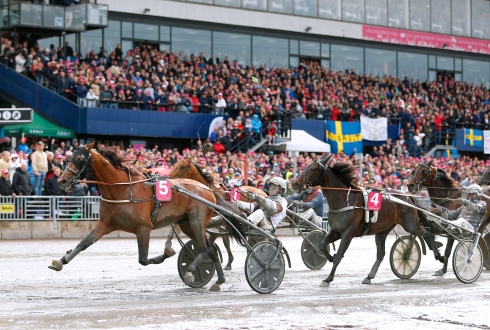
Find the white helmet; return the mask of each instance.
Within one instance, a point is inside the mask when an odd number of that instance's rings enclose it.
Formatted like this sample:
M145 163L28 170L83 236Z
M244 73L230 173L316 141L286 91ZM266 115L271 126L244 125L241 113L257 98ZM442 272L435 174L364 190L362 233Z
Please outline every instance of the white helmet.
M480 198L483 194L482 188L478 185L476 184L472 184L465 189L466 191L467 196L473 194L477 197Z
M285 192L287 188L286 181L283 179L279 177L274 177L269 181L269 185L272 184L274 184L282 188L282 192L279 194L281 195Z

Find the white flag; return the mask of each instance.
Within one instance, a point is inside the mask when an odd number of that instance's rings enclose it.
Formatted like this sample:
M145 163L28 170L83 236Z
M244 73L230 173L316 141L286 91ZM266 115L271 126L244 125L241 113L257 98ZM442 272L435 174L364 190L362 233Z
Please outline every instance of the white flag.
M361 128L361 133L362 139L373 141L386 141L388 137L388 127L387 118L371 118L364 116L360 116Z
M484 141L484 154L490 154L490 130L485 130L483 131Z

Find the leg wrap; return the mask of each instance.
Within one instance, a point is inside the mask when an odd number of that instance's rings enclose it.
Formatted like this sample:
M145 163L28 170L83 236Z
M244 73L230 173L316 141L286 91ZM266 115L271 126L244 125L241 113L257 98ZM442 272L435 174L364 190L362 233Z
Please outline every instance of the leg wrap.
M74 249L67 252L67 254L62 258L62 262L65 264L69 263L75 256L79 254L82 250L80 247L78 247Z

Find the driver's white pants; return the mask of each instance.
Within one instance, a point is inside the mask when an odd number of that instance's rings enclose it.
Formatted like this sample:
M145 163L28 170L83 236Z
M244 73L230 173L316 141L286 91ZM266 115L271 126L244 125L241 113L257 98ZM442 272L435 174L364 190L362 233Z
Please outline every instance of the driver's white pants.
M320 216L316 215L316 214L312 208L310 208L305 211L297 214L300 215L300 216L314 223L315 224L320 225L323 219Z
M266 230L272 230L272 227L263 211L264 210L258 209L252 213L248 216L248 220L259 227L260 228Z
M473 227L468 221L463 218L459 218L456 220L452 220L451 222L461 227L465 228L474 233L475 231L475 229Z

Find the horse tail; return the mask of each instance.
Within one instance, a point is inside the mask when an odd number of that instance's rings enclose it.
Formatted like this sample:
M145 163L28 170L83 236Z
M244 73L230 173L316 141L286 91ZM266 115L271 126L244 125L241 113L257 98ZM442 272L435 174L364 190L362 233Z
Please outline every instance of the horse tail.
M241 246L246 247L246 245L243 240L246 234L243 228L242 222L234 217L230 216L226 216L226 218L232 225L226 226L228 230L230 236ZM222 207L238 215L243 213L233 203L226 201L219 196L216 192L213 192L216 199L217 205ZM243 219L246 220L246 218Z

